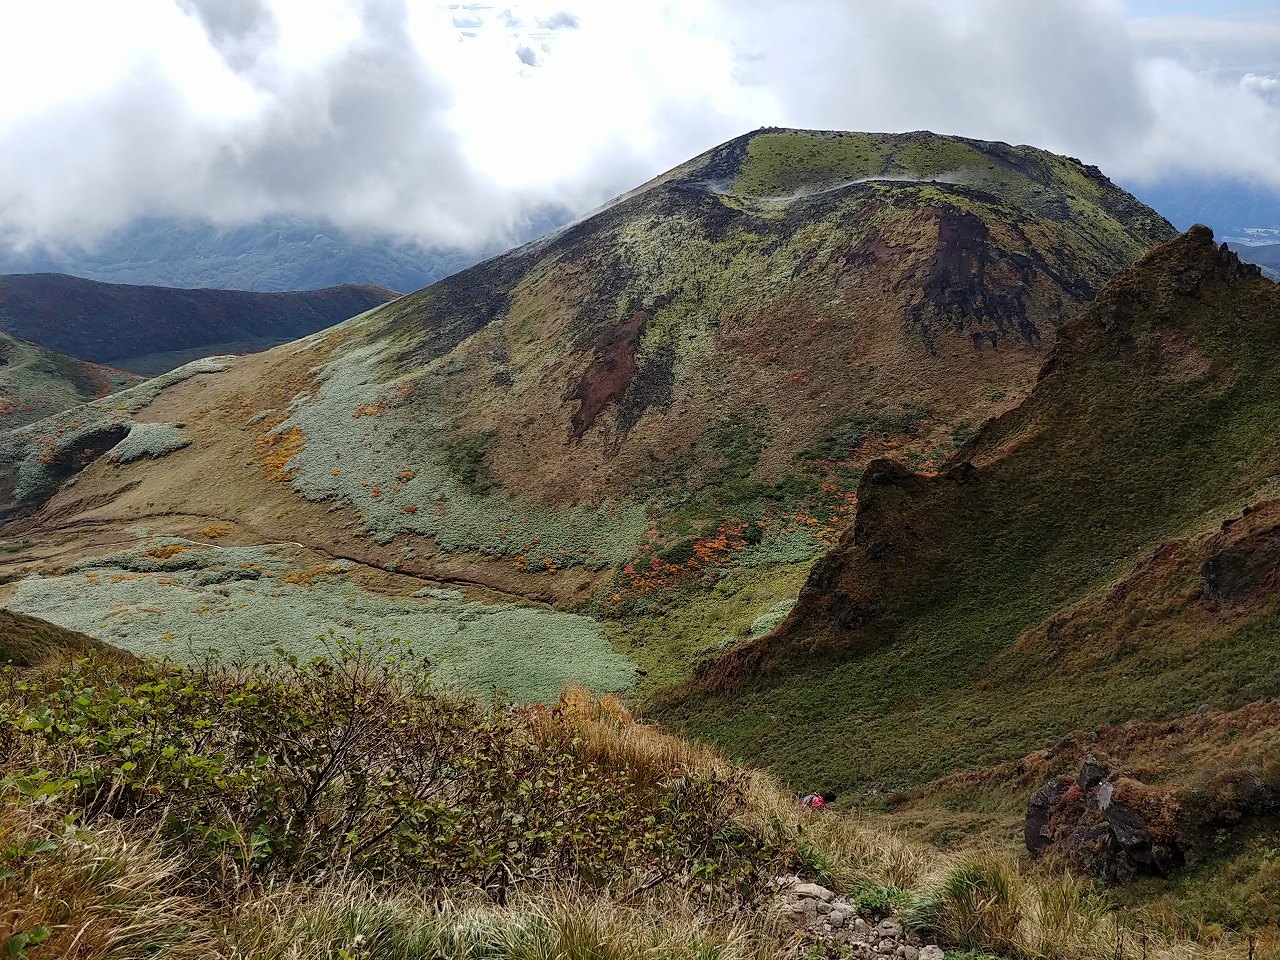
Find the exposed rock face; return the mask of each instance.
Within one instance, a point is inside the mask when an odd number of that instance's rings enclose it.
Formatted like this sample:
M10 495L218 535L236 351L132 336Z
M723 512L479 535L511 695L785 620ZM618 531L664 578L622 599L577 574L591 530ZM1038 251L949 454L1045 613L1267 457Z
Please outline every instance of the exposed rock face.
M1280 801L1280 792L1251 777L1246 789L1215 790L1211 788L1191 790L1177 784L1153 786L1128 777L1089 754L1076 776L1062 775L1043 785L1029 800L1024 825L1026 848L1037 859L1052 851L1062 853L1073 867L1099 879L1123 883L1144 875L1167 875L1202 853L1216 828L1274 809Z
M1213 611L1257 605L1259 599L1280 593L1280 502L1271 500L1246 508L1241 516L1224 521L1221 532L1211 544L1211 551L1201 568L1203 602Z

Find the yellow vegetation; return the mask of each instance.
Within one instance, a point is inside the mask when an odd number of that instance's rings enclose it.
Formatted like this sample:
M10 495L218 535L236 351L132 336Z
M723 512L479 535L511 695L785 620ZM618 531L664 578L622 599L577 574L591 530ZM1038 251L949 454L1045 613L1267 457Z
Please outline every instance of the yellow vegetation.
M271 478L280 481L288 481L292 479L292 471L285 465L305 447L305 439L300 429L295 426L278 433L265 433L258 437L259 460Z
M188 545L178 544L168 544L154 547L146 550L144 555L163 560L169 559L182 553L189 549Z

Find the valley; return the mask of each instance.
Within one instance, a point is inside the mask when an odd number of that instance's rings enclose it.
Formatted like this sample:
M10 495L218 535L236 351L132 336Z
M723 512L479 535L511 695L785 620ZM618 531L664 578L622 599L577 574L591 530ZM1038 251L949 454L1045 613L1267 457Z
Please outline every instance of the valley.
M40 801L0 808L0 889L64 950L69 935L4 864L105 897L54 831L44 807L84 819L78 850L128 877L176 956L289 957L291 938L317 956L374 957L635 956L684 957L701 936L713 957L1006 958L1198 957L1275 956L1279 884L1271 832L1280 809L1275 688L1280 679L1280 469L1280 288L1199 225L1182 234L1094 167L1035 148L926 133L877 134L762 128L694 157L576 222L410 294L317 292L355 315L255 353L212 353L139 333L108 348L189 361L148 380L5 339L11 421L0 444L0 658L13 664L0 705L4 775ZM150 830L146 857L170 856L183 881L143 879L112 844L133 828ZM800 810L797 798L819 788L837 795L829 812ZM236 309L260 333L272 318L248 300ZM584 922L594 954L564 946Z

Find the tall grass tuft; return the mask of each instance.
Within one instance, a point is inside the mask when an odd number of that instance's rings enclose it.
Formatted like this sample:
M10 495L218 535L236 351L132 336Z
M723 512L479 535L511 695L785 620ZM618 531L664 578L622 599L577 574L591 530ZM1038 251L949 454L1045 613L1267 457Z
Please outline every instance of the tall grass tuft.
M908 924L936 936L947 944L968 949L984 949L1003 955L1015 954L1020 945L1019 930L1022 919L1023 882L1014 864L1004 859L988 855L978 855L964 858L952 865L935 884L909 900L903 914Z
M212 955L216 942L203 905L180 893L182 860L163 855L153 836L135 837L115 825L91 831L68 829L47 805L7 803L0 810L0 956L36 960L59 960L73 957L79 960L198 960Z
M431 900L407 890L392 894L358 883L338 882L320 890L285 886L251 901L239 910L228 930L228 960L309 960L320 957L348 960L627 960L644 957L690 960L762 960L773 956L778 936L765 919L757 917L731 922L710 919L688 900L665 894L643 903L622 904L597 892L565 888L529 892L504 905L475 901Z

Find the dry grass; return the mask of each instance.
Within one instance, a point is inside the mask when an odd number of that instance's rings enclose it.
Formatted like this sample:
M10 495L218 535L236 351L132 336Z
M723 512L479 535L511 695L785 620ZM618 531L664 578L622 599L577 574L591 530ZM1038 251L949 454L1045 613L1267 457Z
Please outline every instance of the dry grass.
M622 904L604 895L565 889L528 893L507 904L430 900L408 892L394 894L353 883L336 882L322 889L280 888L241 906L229 924L226 960L312 960L318 958L409 960L630 960L637 958L695 958L709 960L762 960L784 956L784 934L758 915L734 920L712 919L685 900L666 895L640 904Z
M0 955L38 960L122 960L128 958L159 960L195 960L209 956L215 942L202 905L180 893L182 861L163 856L152 838L131 837L126 831L111 827L88 831L69 831L47 806L10 804L0 809Z
M1051 864L1035 866L1006 855L973 854L943 859L943 867L905 900L903 911L907 923L929 932L944 944L1030 960L1239 960L1250 951L1249 941L1216 929L1179 930L1173 917L1165 923L1133 923L1119 913L1095 885ZM1280 958L1280 937L1273 929L1254 939L1252 952L1256 960Z
M613 696L595 697L582 687L571 685L565 688L554 711L544 717L544 722L551 725L570 724L579 740L577 749L580 755L595 762L631 770L640 782L650 784L690 774L728 774L734 767L716 751L706 745L667 734L654 725L637 720L619 699Z

